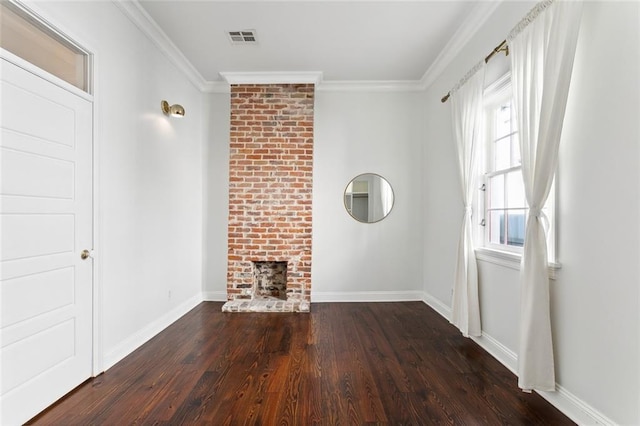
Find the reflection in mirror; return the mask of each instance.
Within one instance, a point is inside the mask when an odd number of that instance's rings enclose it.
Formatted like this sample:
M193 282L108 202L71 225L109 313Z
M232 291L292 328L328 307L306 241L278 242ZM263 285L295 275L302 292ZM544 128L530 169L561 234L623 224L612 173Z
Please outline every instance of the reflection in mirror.
M370 173L366 173L355 177L347 186L345 190L344 197L345 208L353 218L361 222L368 223L373 223L384 219L390 212L394 203L394 196L392 188L386 179L379 175Z

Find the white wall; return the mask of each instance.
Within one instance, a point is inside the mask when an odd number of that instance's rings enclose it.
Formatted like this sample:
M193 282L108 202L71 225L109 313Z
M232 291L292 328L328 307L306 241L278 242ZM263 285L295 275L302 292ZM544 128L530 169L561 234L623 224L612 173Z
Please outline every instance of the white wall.
M362 300L417 299L421 293L421 194L419 188L421 180L421 158L424 129L423 109L420 94L406 92L388 93L315 91L312 286L312 301L345 300ZM210 94L208 161L204 297L210 300L225 300L226 289L227 223L228 218L229 94ZM362 224L350 217L343 206L343 193L348 182L357 175L366 172L382 174L391 184L395 193L395 205L390 215L383 221L373 224Z
M639 28L640 4L633 2L585 2L582 24L561 145L559 172L558 260L563 264L556 280L551 282L552 312L557 378L562 395L546 395L561 406L574 398L572 409L581 406L592 418L575 411L574 418L625 424L640 424L640 293L640 220L640 130L638 124L640 113L640 32ZM446 312L450 304L450 292L461 208L450 124L450 105L440 105L439 99L471 66L495 46L529 9L532 3L503 3L489 20L426 94L428 125L425 153L425 206L440 203L441 209L425 208L425 249L424 288L432 302ZM483 329L506 352L517 352L519 305L518 271L490 263L479 262L480 292ZM499 58L491 67L501 67Z
M226 300L226 281L228 246L228 233L229 149L230 113L230 93L214 93L208 95L209 113L205 120L208 124L207 128L208 150L207 183L205 203L206 208L205 221L204 278L203 290L205 299L222 301Z
M158 331L201 300L202 242L202 110L203 96L169 60L123 14L115 4L110 2L39 2L34 5L40 12L96 54L95 106L96 146L98 154L99 212L97 253L100 270L102 297L104 367L109 367ZM183 120L166 118L160 111L161 99L183 104L187 114Z
M422 145L424 140L424 111L420 94L407 92L337 92L320 90L316 92L315 109L313 229L312 301L341 300L368 300L396 298L416 298L422 290L420 279L422 272L421 258L422 246L421 224L422 210L422 195L420 190ZM386 178L392 186L395 196L395 204L389 216L380 222L369 224L357 222L345 210L343 199L344 191L350 180L362 173L377 173Z
M563 267L556 283L552 286L554 330L558 369L558 381L588 403L594 406L620 424L640 424L640 123L640 2L586 2L561 146L559 172L559 254Z

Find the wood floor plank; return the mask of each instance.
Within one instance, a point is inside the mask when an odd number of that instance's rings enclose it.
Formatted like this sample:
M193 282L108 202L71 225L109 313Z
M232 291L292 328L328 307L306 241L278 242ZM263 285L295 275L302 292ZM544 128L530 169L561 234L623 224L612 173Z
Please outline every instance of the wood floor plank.
M422 302L384 303L335 303L313 304L311 313L221 313L221 303L204 302L103 374L88 381L28 423L36 425L138 424L143 425L347 425L377 424L402 425L449 424L486 425L502 424L519 425L541 424L570 425L574 423L536 394L525 394L518 389L516 377L471 340L461 336L458 330Z

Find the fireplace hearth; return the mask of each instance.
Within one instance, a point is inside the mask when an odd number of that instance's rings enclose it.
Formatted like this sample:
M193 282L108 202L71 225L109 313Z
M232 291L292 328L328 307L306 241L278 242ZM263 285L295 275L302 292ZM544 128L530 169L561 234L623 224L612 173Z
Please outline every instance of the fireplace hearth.
M301 297L294 298L288 297L287 290L287 274L288 262L284 261L253 261L253 286L243 290L242 294L237 295L235 299L226 303L222 309L225 312L309 312L309 303Z

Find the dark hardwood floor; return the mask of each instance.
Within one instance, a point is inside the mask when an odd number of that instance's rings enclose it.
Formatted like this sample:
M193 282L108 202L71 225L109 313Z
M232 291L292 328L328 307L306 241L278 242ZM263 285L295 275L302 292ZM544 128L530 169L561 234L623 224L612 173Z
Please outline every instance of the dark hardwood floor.
M161 425L199 424L218 425L250 424L261 425L358 425L367 424L422 425L458 424L463 425L561 425L574 423L538 395L520 392L514 375L422 302L386 303L313 303L311 314L245 313L221 313L221 303L205 301L150 341L103 374L86 382L33 420L29 424L86 425L156 424Z

